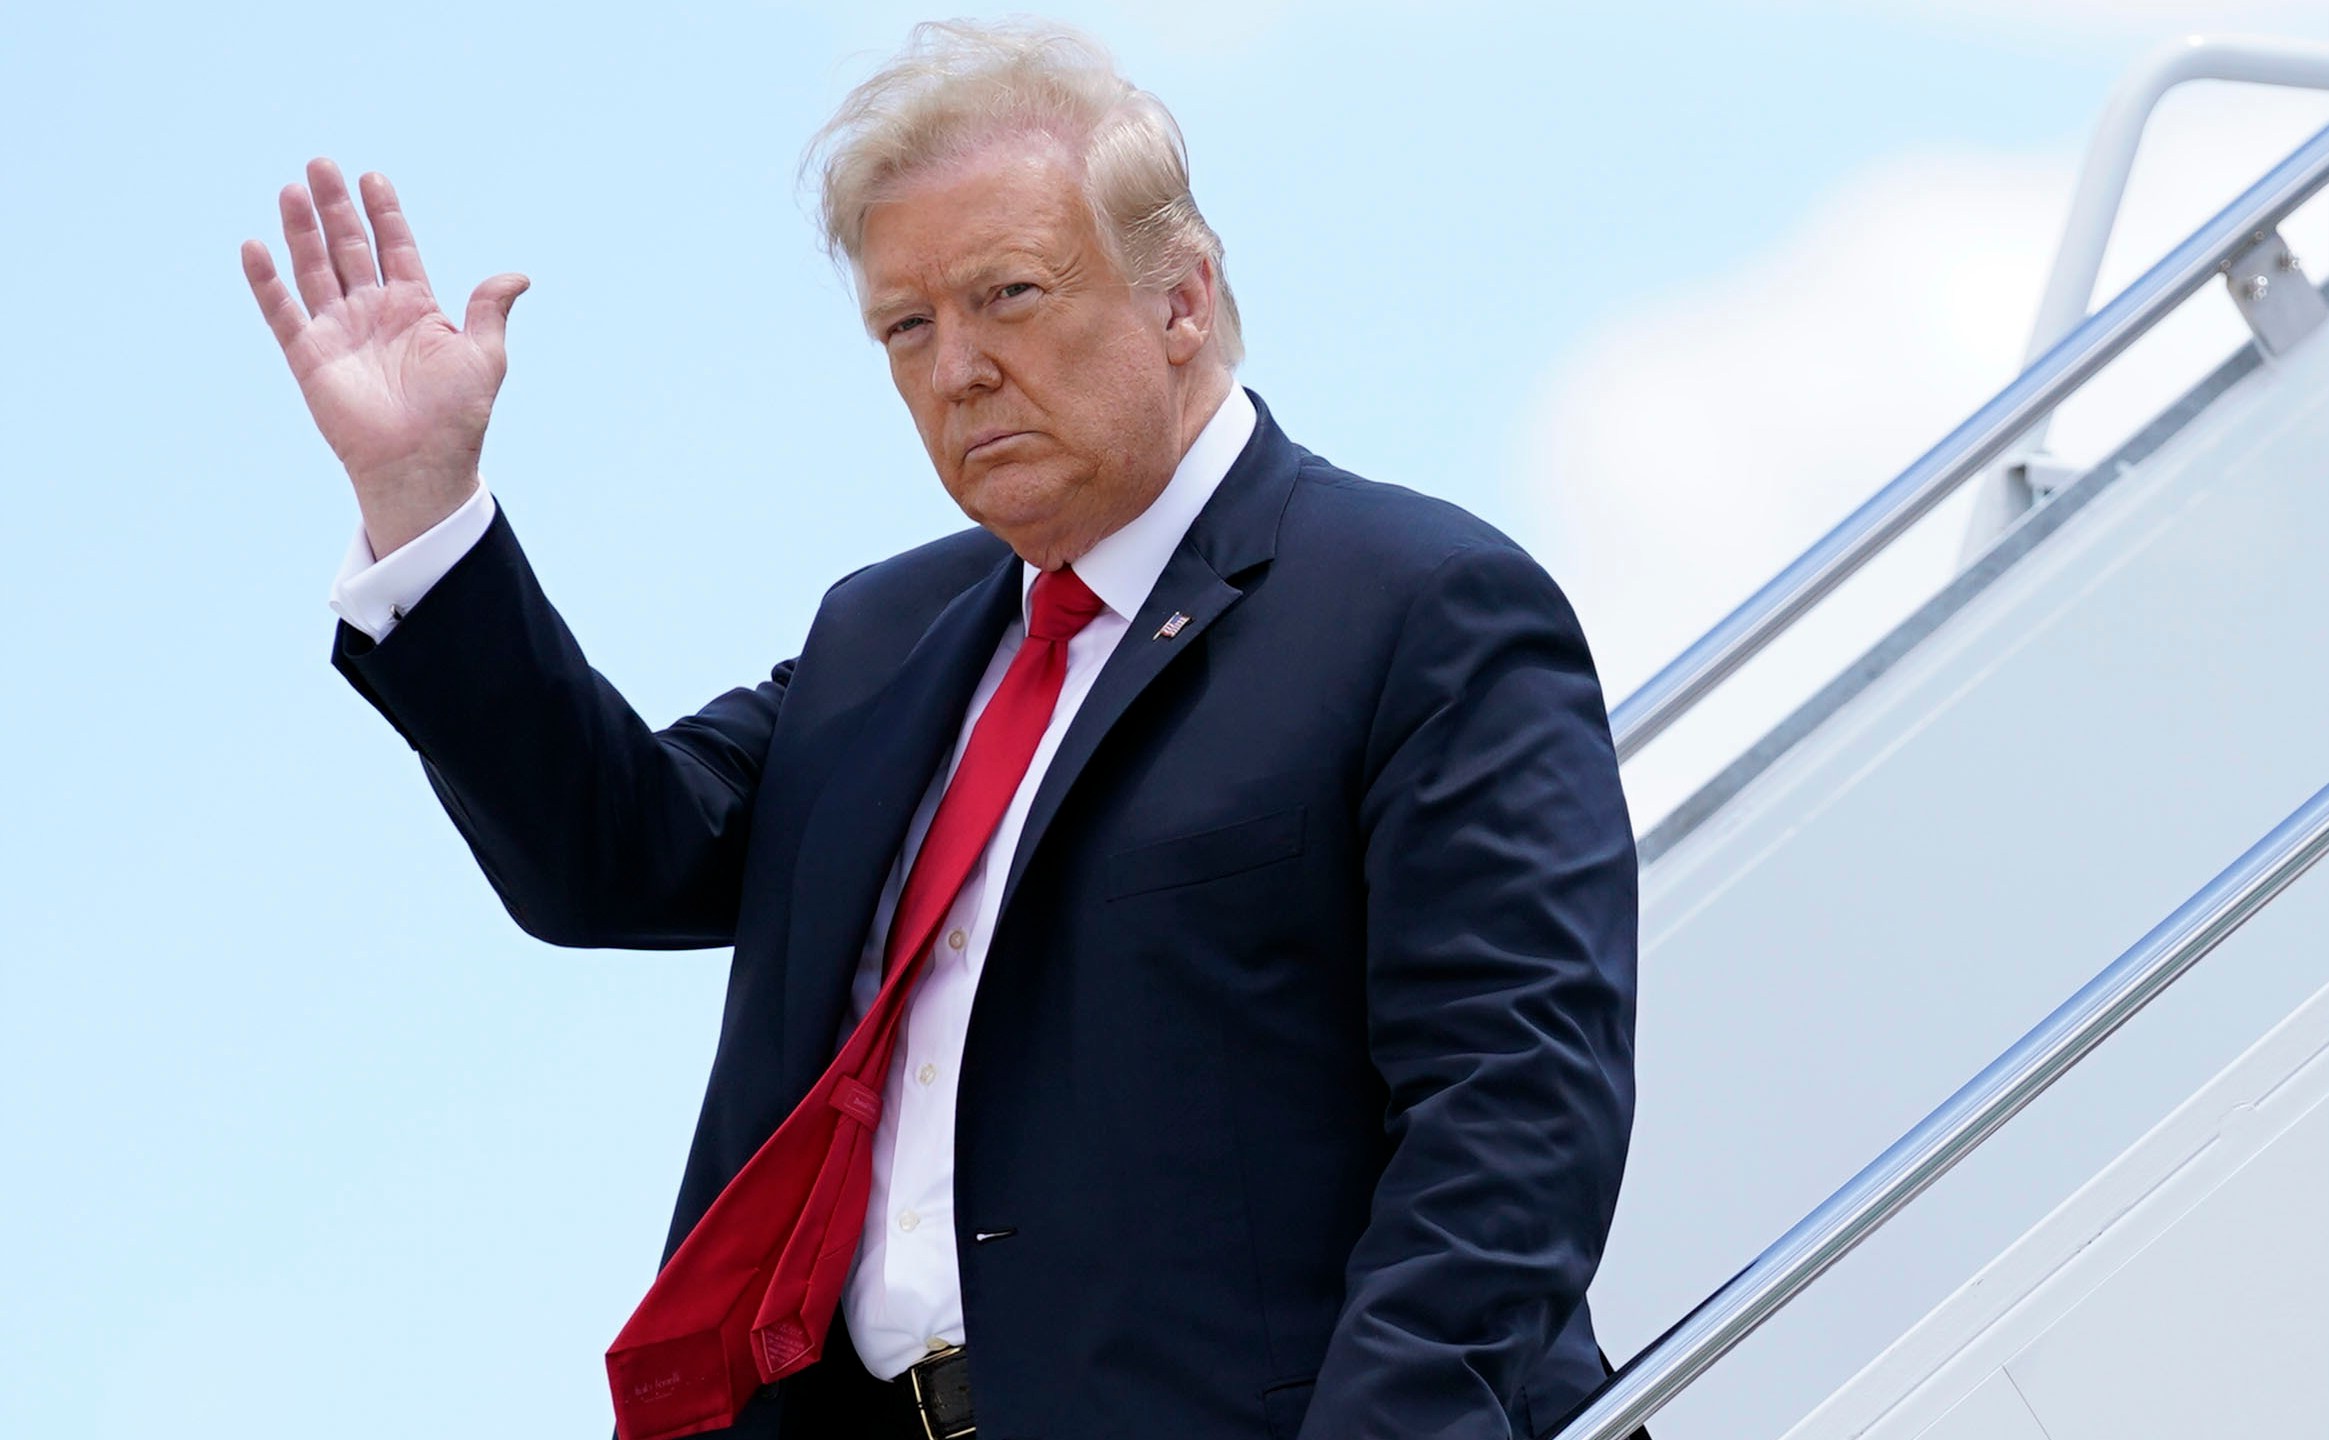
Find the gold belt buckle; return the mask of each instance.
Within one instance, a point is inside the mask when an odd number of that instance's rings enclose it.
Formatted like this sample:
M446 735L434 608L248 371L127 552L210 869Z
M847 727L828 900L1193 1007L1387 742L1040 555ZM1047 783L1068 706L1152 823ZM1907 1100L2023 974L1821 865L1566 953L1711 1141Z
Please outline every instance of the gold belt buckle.
M975 1440L975 1418L944 1428L934 1412L934 1397L929 1385L929 1374L938 1366L963 1354L963 1347L950 1344L929 1354L908 1368L916 1408L926 1440Z

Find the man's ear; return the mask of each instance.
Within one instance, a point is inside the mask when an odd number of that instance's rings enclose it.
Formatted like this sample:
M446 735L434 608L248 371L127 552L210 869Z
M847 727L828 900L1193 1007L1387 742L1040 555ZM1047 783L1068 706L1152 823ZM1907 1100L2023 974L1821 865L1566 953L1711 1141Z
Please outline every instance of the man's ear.
M1165 335L1168 361L1175 365L1186 365L1202 353L1214 330L1217 280L1211 260L1200 256L1182 277L1164 292L1166 323Z

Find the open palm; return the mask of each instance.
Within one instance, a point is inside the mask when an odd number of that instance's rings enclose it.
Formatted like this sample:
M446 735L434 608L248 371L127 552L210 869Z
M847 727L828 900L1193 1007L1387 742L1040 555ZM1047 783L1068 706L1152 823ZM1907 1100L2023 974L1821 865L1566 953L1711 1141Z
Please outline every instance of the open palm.
M245 275L306 399L315 423L352 477L375 552L391 551L451 512L475 489L478 458L492 405L506 371L505 327L509 307L529 283L520 275L498 275L478 285L467 306L464 328L456 329L438 306L392 185L378 173L362 178L362 201L379 253L335 164L319 159L308 166L308 184L287 186L281 196L283 227L298 297L285 286L264 243L246 241L242 254Z

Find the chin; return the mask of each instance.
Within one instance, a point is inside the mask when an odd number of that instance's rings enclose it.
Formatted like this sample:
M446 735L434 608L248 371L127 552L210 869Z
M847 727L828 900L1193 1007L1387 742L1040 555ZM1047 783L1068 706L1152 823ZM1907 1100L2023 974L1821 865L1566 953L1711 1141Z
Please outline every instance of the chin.
M1077 482L1045 467L1030 465L1003 465L968 478L954 491L958 504L973 521L1006 537L1017 532L1042 530L1072 508L1072 501L1081 487Z

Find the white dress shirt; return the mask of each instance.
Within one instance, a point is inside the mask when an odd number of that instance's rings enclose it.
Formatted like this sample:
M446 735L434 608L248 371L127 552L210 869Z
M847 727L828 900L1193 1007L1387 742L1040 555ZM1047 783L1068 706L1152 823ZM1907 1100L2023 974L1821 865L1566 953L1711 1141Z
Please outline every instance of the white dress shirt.
M482 484L467 501L433 527L384 558L377 557L361 524L347 551L329 597L330 608L346 622L379 643L403 617L486 533L496 513L495 501Z
M1106 607L1070 642L1064 687L1024 778L940 928L933 967L919 982L906 1013L872 1148L873 1171L866 1223L841 1306L853 1345L873 1375L892 1379L929 1351L965 1339L953 1212L953 1138L958 1075L975 989L1000 912L1002 887L1035 794L1077 710L1190 526L1247 443L1257 422L1254 406L1235 384L1185 454L1165 488L1143 513L1093 547L1072 568ZM377 562L360 530L332 590L331 607L376 642L477 542L494 518L493 500L482 488L463 507L409 544ZM948 763L926 791L885 884L855 979L850 1024L864 1015L879 987L883 952L899 892L972 731L1025 637L1025 599L1038 571L1022 565L1022 615L1006 629L969 705Z

